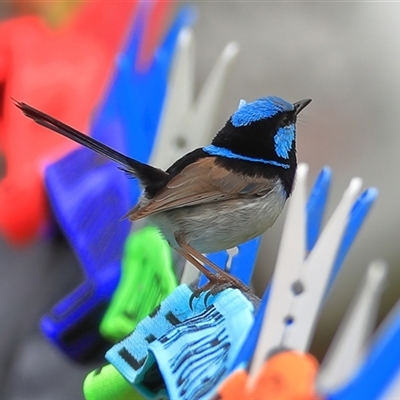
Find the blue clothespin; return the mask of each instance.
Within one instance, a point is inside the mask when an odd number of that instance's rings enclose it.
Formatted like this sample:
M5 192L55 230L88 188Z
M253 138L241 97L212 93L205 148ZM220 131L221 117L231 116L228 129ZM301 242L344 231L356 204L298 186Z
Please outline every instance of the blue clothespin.
M170 68L178 42L178 38L182 30L190 25L194 19L194 9L190 7L183 7L178 13L159 48L155 52L151 65L146 69L139 68L137 64L146 16L148 8L144 1L138 13L138 22L134 26L132 39L126 47L125 51L118 56L116 62L116 70L109 93L106 95L104 103L95 117L93 125L93 135L99 140L108 143L109 138L116 130L123 139L121 144L125 153L131 157L142 162L149 162L153 147L166 93ZM132 179L129 183L130 203L134 204L138 201L140 190L137 181Z
M306 165L299 165L295 191L290 201L275 272L272 285L268 287L264 295L253 326L232 370L238 367L247 365L251 359L254 374L266 358L268 353L277 347L287 347L303 351L308 347L319 306L325 297L330 268L334 265L339 268L360 226L376 197L376 189L369 189L361 195L354 204L354 198L361 183L359 179L353 180L347 194L319 238L319 233L328 195L331 178L330 169L324 168L319 175L306 204L306 183L307 169ZM313 279L301 276L299 271L303 264L322 257L325 253L330 262L320 263L320 268L325 269L322 276ZM292 300L296 305L296 298L306 286L308 292L308 302L315 302L313 307L303 306L306 311L312 313L311 317L305 320L298 308L293 308ZM268 326L272 332L267 336L264 330L266 329L265 314L278 302L278 308L274 310L276 323ZM261 351L256 343L267 337L274 340L268 344ZM288 327L293 327L293 321L298 325L296 331L299 340L288 334ZM281 282L273 289L280 270ZM311 289L314 281L321 286L316 290ZM331 248L328 252L328 246L335 246L336 250ZM319 241L319 249L313 254ZM296 272L290 271L293 267ZM352 200L354 205L351 210Z
M357 370L363 362L367 342L375 325L380 300L387 274L387 268L384 262L377 261L370 265L367 271L360 287L356 295L353 299L325 356L319 370L316 383L317 391L321 396L326 397L327 394L335 392L350 381Z
M41 327L45 335L70 357L80 362L92 360L98 349L110 345L100 335L98 329L103 314L118 283L124 242L129 232L130 226L129 222L120 220L131 204L128 193L128 180L113 164L86 149L79 149L46 169L46 188L57 219L81 261L86 281L72 294L60 302L50 313L43 317ZM94 135L113 147L122 150L126 144L124 138L125 130L130 130L135 135L135 130L128 123L133 111L120 106L128 104L121 96L141 89L126 84L136 82L129 78L127 69L120 68L105 100L94 121L92 130ZM164 43L158 52L165 56L154 59L151 68L166 76L170 59L179 30L190 12L182 10L175 21ZM145 12L141 9L126 51L122 57L132 55L132 48L142 40ZM146 141L137 140L136 153L141 153L141 158L149 156L152 138L148 137ZM143 102L150 102L150 97L144 97ZM128 71L134 75L134 67ZM138 132L143 133L140 125ZM107 275L111 278L103 279ZM154 75L147 78L153 79Z
M400 363L400 301L399 301L380 326L369 346L364 349L365 353L364 357L360 364L356 369L352 377L340 387L325 394L327 399L332 400L338 400L362 398L363 399L377 399L388 400L398 398L399 383Z
M110 344L98 334L98 327L107 304L119 280L120 270L120 260L122 256L122 246L129 231L129 221L119 221L128 206L126 178L111 164L83 149L78 149L47 168L45 175L46 187L51 204L59 223L79 258L85 274L85 281L82 285L53 308L51 312L42 317L41 324L42 332L66 354L78 362L90 361L100 349ZM86 335L91 338L85 340Z

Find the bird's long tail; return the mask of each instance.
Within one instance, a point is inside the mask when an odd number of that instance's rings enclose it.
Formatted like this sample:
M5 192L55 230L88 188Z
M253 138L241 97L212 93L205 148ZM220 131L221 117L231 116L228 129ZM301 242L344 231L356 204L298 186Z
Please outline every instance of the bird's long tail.
M14 100L15 104L25 115L37 123L66 137L114 161L120 165L122 169L138 178L141 183L145 188L154 186L154 182L161 182L168 179L169 175L165 172L161 170L128 157L89 136L84 134L56 119L47 114L36 109L25 103Z

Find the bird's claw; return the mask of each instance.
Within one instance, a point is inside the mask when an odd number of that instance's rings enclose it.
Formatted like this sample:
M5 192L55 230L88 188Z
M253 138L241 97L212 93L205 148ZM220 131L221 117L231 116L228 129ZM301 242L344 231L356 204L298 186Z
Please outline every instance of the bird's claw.
M193 304L194 298L198 298L203 294L201 293L207 292L204 298L204 306L207 307L207 303L210 296L214 296L223 291L230 288L234 289L238 289L248 298L254 297L254 295L249 287L244 284L239 280L233 276L228 279L226 277L218 275L214 275L212 279L200 288L195 289L190 297L189 302L189 306L193 311Z

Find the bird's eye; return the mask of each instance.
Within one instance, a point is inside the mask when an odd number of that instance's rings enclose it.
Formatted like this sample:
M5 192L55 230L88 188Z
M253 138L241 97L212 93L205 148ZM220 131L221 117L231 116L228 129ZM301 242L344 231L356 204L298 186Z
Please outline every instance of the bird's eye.
M284 115L281 119L279 124L281 128L282 127L288 126L294 123L295 122L294 119L296 118L291 115Z

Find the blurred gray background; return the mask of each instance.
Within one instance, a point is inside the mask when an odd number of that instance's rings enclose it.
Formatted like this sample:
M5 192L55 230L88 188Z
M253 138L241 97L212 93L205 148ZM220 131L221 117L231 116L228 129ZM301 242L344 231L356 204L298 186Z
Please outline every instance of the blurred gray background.
M383 2L259 2L204 1L192 3L198 8L198 20L194 27L196 45L197 87L201 85L219 54L228 42L236 40L241 48L219 117L219 127L235 109L240 98L250 100L267 95L277 95L293 102L309 96L314 102L301 114L298 131L298 159L310 165L311 182L323 166L328 165L334 170L329 212L333 210L351 178L357 176L363 178L365 187L374 186L379 189L378 201L351 250L321 317L312 350L318 357L322 357L351 296L368 264L376 258L386 259L391 269L381 311L382 318L400 296L400 245L399 174L400 158L400 4ZM25 249L12 249L5 242L0 242L1 265L0 270L0 399L81 399L81 381L92 367L82 367L71 364L40 336L37 325L40 315L73 289L81 280L77 261L63 240L55 239L49 242L37 243ZM261 293L271 275L277 252L284 215L282 215L274 227L265 234L258 262L256 288ZM7 3L0 3L0 16L4 17L11 14Z

